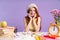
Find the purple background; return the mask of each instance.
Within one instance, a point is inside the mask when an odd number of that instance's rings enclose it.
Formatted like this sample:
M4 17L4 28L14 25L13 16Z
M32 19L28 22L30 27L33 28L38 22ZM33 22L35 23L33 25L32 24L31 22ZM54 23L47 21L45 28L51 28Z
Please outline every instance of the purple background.
M60 9L60 0L0 0L0 21L7 21L8 25L11 26L16 26L18 30L19 31L23 31L24 29L24 17L27 15L26 10L27 6L31 3L35 3L38 7L39 15L41 16L42 20L41 19L42 23L42 30L40 31L46 31L44 32L48 31L48 26L50 25L50 21L51 22L54 20L52 14L49 12L53 9Z

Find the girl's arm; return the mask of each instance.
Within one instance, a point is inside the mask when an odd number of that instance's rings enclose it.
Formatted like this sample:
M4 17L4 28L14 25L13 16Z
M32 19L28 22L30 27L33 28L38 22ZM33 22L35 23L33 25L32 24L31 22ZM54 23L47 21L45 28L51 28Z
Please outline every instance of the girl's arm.
M34 26L36 30L36 32L40 32L38 31L42 28L41 27L40 23L41 25L41 20L39 16L38 18L38 22L36 24L36 20L33 20Z
M24 18L24 31L27 32L29 31L29 28L31 24L32 20L31 18L28 25L27 26L26 18Z

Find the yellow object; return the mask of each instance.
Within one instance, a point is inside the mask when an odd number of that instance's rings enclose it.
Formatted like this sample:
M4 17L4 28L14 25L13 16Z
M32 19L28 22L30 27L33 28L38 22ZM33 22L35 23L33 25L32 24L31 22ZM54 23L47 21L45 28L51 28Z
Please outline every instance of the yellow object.
M40 36L35 36L35 39L38 40L44 40L46 39Z
M1 27L6 28L7 26L7 22L5 21L3 21L0 23Z
M40 40L40 36L35 36L35 38L36 40Z
M60 36L60 26L59 25L50 23L50 26L48 28L49 35L52 36L50 35L56 36ZM52 29L50 28L55 27L56 27L58 31L59 32L57 32L53 34L52 33L51 31ZM50 30L50 29L51 29L51 30Z

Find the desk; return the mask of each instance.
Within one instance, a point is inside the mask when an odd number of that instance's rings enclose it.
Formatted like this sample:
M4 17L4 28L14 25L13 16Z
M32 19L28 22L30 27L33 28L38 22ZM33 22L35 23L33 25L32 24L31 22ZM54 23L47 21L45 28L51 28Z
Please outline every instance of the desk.
M24 33L19 32L17 33L17 36L15 40L19 39L18 40L37 40L34 37L31 37L31 35L29 35L29 33L27 34L27 33L25 33L26 34L25 36L23 35ZM38 32L38 33L36 33L35 35L39 35L44 38L45 40L60 40L60 37L56 37L55 39L49 38L48 37L44 37L44 35L47 35L48 34L48 32ZM34 35L34 34L33 35Z
M36 40L34 36L37 35L41 36L42 37L46 40L60 40L60 37L59 37L55 39L45 37L43 36L49 33L47 32L39 32L35 34L33 34L33 37L30 33L24 32L18 32L14 34L16 35L12 38L13 37L1 37L0 35L0 40Z

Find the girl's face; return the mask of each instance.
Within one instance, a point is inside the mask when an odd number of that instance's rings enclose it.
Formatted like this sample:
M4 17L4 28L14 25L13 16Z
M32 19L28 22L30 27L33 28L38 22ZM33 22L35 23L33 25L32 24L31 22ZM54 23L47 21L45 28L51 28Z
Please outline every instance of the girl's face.
M30 8L29 15L32 16L30 17L35 16L36 12L35 13L35 8Z

